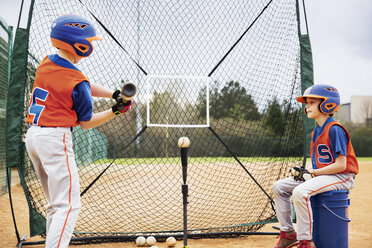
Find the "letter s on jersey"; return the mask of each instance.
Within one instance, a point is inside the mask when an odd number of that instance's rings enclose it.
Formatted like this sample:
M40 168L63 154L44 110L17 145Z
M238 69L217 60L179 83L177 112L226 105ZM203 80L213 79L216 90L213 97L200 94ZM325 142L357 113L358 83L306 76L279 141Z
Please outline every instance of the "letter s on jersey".
M329 147L327 145L323 144L319 145L318 145L317 149L318 156L318 162L322 163L323 164L328 164L332 162L333 161L333 157Z
M45 106L41 104L45 101L49 93L48 91L38 87L36 87L33 92L32 95L32 101L31 105L29 109L29 114L34 116L32 123L35 125L37 125L40 117L45 107ZM39 100L37 104L36 98L37 99Z

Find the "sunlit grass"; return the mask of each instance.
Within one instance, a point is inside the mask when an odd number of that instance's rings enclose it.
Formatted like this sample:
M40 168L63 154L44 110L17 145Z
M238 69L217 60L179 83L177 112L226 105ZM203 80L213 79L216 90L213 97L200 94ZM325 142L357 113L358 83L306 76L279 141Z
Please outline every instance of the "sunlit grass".
M129 165L138 164L159 164L170 163L168 164L177 163L181 163L181 157L153 157L151 158L119 158L115 160L115 164ZM246 162L254 163L257 162L280 162L297 161L301 161L303 158L293 157L238 157L239 161L243 163ZM233 157L189 157L188 161L191 163L193 162L200 163L211 163L228 162L232 163L236 161ZM94 164L98 164L111 163L115 159L101 159L94 162Z

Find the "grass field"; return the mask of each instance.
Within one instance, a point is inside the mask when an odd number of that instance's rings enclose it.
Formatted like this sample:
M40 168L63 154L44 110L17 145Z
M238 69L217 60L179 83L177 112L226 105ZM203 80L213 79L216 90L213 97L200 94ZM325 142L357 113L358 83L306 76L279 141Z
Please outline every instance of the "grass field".
M357 157L358 162L359 161L363 161L366 162L367 161L371 161L372 163L372 157Z
M153 158L119 158L115 160L115 164L125 165L148 164L164 164L164 161L167 161L167 163L180 163L180 157L170 157L158 158L160 157ZM243 162L268 162L272 161L278 162L301 161L303 158L293 157L238 157L239 161ZM189 157L189 163L195 162L202 163L214 163L223 161L224 162L229 162L231 163L236 161L233 157ZM92 163L95 164L104 164L111 163L114 159L100 159ZM372 161L372 157L357 157L358 161ZM310 159L308 157L307 162L310 162Z
M153 158L119 158L114 160L116 164L126 165L145 164L164 164L164 160L168 163L180 163L180 157L170 157L158 158L160 157ZM280 162L297 161L301 161L303 158L293 157L238 157L239 161L244 162ZM193 162L204 163L214 163L223 161L224 162L229 162L231 163L236 161L233 157L189 157L188 161L191 163ZM110 163L115 159L101 159L94 162L94 164L103 164Z

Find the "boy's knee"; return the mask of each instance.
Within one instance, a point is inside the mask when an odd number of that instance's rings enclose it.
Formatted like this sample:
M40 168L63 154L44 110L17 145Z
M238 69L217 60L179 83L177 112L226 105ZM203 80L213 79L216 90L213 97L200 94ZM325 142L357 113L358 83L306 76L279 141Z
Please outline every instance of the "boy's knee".
M275 196L281 195L283 193L282 184L280 180L278 181L276 181L273 185L272 189Z
M307 196L306 192L302 190L301 189L300 187L296 187L293 191L293 195L292 195L294 203L295 202L301 202L305 200Z

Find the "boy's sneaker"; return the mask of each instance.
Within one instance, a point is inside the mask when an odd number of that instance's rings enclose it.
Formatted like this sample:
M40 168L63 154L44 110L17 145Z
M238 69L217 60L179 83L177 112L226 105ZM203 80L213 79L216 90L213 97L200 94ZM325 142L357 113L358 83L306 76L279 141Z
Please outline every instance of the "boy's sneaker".
M301 240L299 243L298 248L316 248L316 247L313 241L309 240Z
M297 241L296 235L297 236L295 231L287 232L280 231L280 233L277 238L279 238L279 240L275 247L273 248L289 248L297 246L298 242Z

